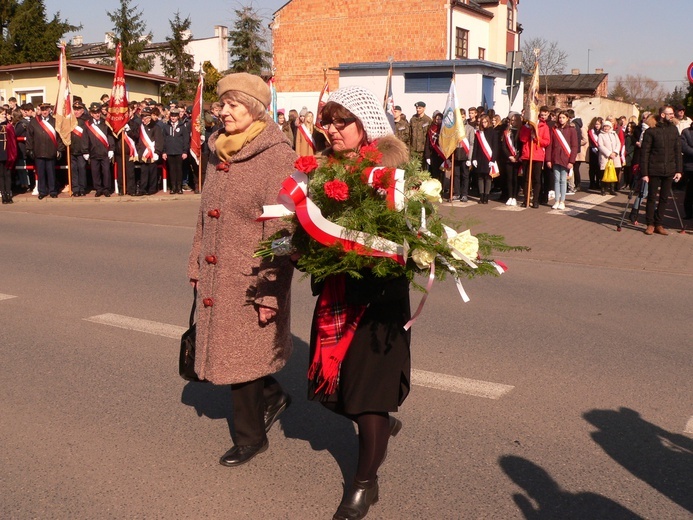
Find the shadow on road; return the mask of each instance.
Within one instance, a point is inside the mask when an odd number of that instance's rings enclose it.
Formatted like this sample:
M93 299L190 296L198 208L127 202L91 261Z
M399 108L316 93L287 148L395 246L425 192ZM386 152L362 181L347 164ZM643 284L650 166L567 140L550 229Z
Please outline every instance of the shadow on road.
M693 512L693 440L683 435L672 433L644 420L636 411L623 407L616 410L591 410L583 415L584 419L597 428L590 436L613 459L634 475L686 510Z
M275 375L282 386L293 398L291 406L279 418L278 422L286 437L308 441L312 449L316 451L327 450L339 466L345 482L352 482L356 469L356 462L358 451L358 440L352 422L328 411L320 405L307 400L308 345L298 337L293 336L294 352L283 370ZM198 415L217 420L225 419L232 435L231 385L217 385L189 382L183 389L181 400L183 404L194 407ZM270 437L278 434L276 423Z
M641 517L614 501L595 493L587 492L571 493L561 489L557 482L541 467L526 459L515 456L504 456L499 459L499 465L512 481L526 492L513 494L513 500L527 520L586 520L643 520Z

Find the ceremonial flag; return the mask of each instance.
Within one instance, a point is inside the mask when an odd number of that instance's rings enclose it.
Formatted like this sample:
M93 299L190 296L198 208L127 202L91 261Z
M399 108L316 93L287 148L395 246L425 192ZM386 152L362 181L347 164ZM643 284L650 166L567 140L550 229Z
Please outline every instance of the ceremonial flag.
M531 125L533 125L536 129L539 121L539 71L538 54L535 62L535 66L528 90L524 112L525 117Z
M127 97L124 73L124 69L121 56L121 43L117 44L115 58L115 71L111 95L109 101L108 113L106 117L106 123L117 137L127 123L129 118Z
M443 120L439 138L439 145L446 158L451 156L460 143L466 136L465 126L460 114L456 93L454 78L452 78L450 88L443 114Z
M316 113L316 120L315 124L316 128L324 133L325 132L320 123L322 116L322 110L325 105L330 94L329 85L326 78L325 83L319 96L318 107Z
M192 110L191 119L192 125L190 143L190 153L198 164L200 163L202 142L201 136L204 130L204 123L202 115L203 95L203 76L202 71L200 71L198 85Z
M271 114L274 121L277 122L277 93L275 85L274 77L271 77L268 82L270 88L271 98L269 109Z
M392 65L390 64L386 85L386 88L383 107L387 118L394 132L395 127L394 114L394 104L392 88L391 82L392 78Z
M58 79L59 83L57 100L55 106L56 131L60 136L64 144L68 147L71 143L71 132L77 126L77 122L72 111L72 99L67 69L67 65L65 51L65 42L58 44L61 51L59 65Z

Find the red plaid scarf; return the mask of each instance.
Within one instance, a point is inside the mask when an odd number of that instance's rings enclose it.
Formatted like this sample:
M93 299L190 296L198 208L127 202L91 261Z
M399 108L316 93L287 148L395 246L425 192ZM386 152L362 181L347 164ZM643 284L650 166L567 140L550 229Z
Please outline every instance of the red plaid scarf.
M322 391L327 395L334 393L338 386L341 365L353 338L357 327L367 307L363 305L350 305L345 302L345 285L346 275L338 275L327 278L317 302L316 337L315 353L308 374L309 380L315 381L317 385L315 393Z

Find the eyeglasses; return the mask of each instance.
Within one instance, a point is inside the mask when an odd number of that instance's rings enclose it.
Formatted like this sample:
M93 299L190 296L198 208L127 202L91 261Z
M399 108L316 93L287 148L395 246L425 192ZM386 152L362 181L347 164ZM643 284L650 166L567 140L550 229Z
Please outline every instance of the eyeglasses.
M333 120L327 119L321 119L320 124L325 130L330 125L334 126L335 130L341 130L356 121L357 117L349 117L345 118L337 118Z

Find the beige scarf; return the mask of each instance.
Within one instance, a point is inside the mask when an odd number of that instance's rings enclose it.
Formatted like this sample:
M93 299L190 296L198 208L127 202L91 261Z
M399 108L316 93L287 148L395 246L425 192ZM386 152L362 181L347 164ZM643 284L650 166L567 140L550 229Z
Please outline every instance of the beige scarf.
M227 162L247 144L255 138L266 128L267 124L261 121L256 121L245 131L238 134L230 134L220 133L216 141L216 151L217 155L222 162Z

